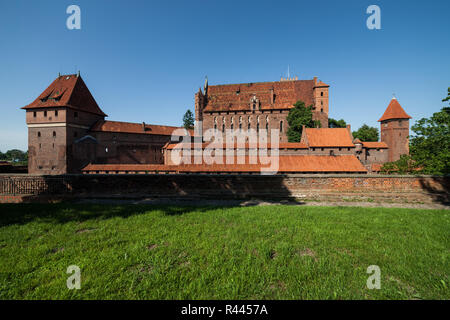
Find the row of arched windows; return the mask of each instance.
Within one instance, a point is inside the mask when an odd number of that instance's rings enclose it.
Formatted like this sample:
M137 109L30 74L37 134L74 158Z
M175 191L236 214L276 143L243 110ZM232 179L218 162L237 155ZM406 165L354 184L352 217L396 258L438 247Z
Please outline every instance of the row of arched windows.
M243 117L239 116L238 122L238 126L239 130L242 130L243 126ZM226 123L226 118L222 117L221 129L223 133L225 131ZM247 119L247 130L251 129L252 116L248 116ZM259 133L260 125L260 116L256 116L256 129ZM269 131L269 123L270 121L268 116L266 116L265 119L265 129ZM230 129L234 131L234 117L230 117ZM218 130L218 118L214 116L214 129ZM280 132L283 132L283 121L282 119L279 123L279 128Z
M38 138L41 137L41 132L39 131L38 130L37 135ZM56 137L56 133L57 132L53 131L52 136L55 137Z

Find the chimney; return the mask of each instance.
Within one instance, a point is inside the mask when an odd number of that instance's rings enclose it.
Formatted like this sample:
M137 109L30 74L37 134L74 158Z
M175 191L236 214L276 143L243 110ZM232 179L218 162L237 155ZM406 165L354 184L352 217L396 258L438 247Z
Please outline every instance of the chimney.
M353 137L351 129L351 125L349 124L347 124L346 127L353 142L354 137Z
M272 87L270 90L270 96L271 94L270 99L271 99L270 102L273 106L274 100L274 90Z
M142 122L142 127L144 133L146 131L145 126L145 122Z
M317 85L317 77L316 75L313 79L314 83L314 85Z

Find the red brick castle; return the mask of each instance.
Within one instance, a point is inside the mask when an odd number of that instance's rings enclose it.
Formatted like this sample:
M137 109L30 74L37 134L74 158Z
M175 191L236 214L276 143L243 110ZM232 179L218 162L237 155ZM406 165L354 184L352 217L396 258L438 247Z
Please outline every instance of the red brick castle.
M214 128L220 131L253 129L258 134L261 129L277 130L279 134L279 149L280 173L365 173L375 171L385 162L398 160L401 154L408 154L409 116L394 97L381 118L381 142L363 142L353 138L350 128L328 128L329 100L329 86L316 78L309 80L299 80L295 78L272 82L265 82L208 86L208 81L195 95L195 119L202 122L203 131ZM176 127L104 120L107 116L99 107L79 74L59 75L37 99L25 107L28 128L29 158L29 174L101 173L179 173L183 172L216 173L256 173L261 164L230 165L226 164L220 166L203 164L180 165L172 164L170 156L176 146L171 140L172 131L180 128ZM321 122L321 128L304 128L300 143L287 143L287 133L288 128L287 115L298 99L313 107L313 119Z

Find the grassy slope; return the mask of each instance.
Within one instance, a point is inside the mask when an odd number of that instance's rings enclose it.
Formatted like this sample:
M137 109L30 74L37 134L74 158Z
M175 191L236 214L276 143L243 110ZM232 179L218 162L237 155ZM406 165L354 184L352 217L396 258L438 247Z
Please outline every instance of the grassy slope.
M369 208L278 206L219 208L77 205L0 205L0 298L52 299L56 298L179 299L395 299L449 299L449 244L450 218L449 211ZM66 289L67 267L72 264L79 265L82 275L81 291ZM381 290L368 290L366 268L375 264L381 267Z

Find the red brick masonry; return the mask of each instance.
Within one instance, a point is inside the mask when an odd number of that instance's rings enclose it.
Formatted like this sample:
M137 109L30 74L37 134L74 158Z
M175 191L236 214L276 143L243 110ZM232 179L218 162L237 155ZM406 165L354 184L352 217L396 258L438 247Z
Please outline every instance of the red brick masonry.
M131 197L135 198L146 197L157 197L235 199L250 198L273 199L289 199L287 198L325 200L368 199L388 201L430 203L430 202L449 203L450 178L446 177L418 176L348 175L292 174L268 176L261 175L233 174L222 175L198 174L123 174L119 175L73 175L51 176L13 175L0 175L0 202L34 202L40 199L49 198Z

